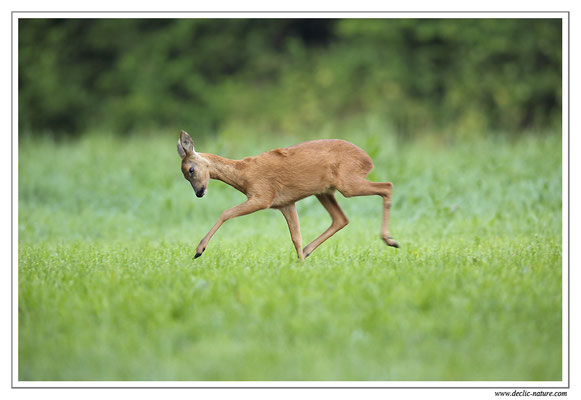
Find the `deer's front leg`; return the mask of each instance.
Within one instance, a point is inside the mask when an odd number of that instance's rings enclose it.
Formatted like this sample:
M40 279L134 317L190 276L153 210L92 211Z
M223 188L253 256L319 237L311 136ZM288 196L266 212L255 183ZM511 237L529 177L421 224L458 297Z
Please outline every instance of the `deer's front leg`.
M281 208L280 209L286 220L288 225L291 236L291 238L297 252L298 258L302 261L304 261L304 257L302 247L302 242L297 211L294 203Z
M216 223L208 233L201 241L197 247L194 258L200 257L206 248L207 244L215 233L225 221L240 216L249 214L269 207L269 203L261 200L254 199L250 199L247 201L223 212Z

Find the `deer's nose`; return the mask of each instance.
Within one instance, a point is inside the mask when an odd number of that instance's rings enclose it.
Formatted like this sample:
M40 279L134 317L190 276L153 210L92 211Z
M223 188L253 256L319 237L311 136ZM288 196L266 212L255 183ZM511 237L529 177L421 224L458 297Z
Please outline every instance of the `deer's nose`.
M197 197L200 198L204 196L205 192L205 188L200 188L200 189L195 191Z

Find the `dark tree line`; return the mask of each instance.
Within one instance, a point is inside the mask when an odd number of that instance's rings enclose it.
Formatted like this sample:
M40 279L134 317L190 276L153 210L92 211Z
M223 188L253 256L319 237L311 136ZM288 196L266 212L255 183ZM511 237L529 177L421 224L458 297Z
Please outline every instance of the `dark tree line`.
M107 129L119 133L170 127L192 127L210 135L228 124L246 124L269 132L316 128L333 121L339 122L369 114L379 116L392 124L397 131L405 135L431 131L478 132L496 131L511 134L532 130L552 129L559 126L561 115L561 21L556 19L157 19L20 19L19 24L19 123L21 131L49 132L55 135L80 134L89 130Z

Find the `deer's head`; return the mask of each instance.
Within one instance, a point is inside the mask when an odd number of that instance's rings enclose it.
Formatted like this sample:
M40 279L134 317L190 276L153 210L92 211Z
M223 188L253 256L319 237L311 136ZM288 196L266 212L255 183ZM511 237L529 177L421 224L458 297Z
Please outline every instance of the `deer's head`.
M206 193L208 184L210 177L208 165L208 162L195 151L193 141L187 132L182 131L177 146L178 153L182 159L181 168L184 178L190 182L197 197L202 198Z

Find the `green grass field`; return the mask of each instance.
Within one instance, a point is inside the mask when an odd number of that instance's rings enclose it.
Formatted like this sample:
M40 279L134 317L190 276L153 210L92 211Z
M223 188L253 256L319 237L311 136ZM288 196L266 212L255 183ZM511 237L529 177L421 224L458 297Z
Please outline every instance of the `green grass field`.
M498 137L451 142L424 139L409 143L365 128L361 134L341 136L365 149L376 163L370 179L394 182L391 232L402 248L389 248L380 240L381 204L380 197L337 198L351 223L315 251L304 263L298 262L283 215L272 209L229 221L216 234L202 257L192 261L196 246L223 210L244 201L244 196L221 182L211 181L206 197L198 200L180 172L180 161L175 149L178 132L142 138L89 135L77 141L56 143L44 138L21 138L19 145L18 186L18 376L20 380L470 380L561 380L562 351L561 140L559 136L528 136L511 142ZM225 134L215 139L195 137L197 150L238 159L302 140L286 137L268 139ZM314 197L297 203L304 245L323 232L331 218Z

